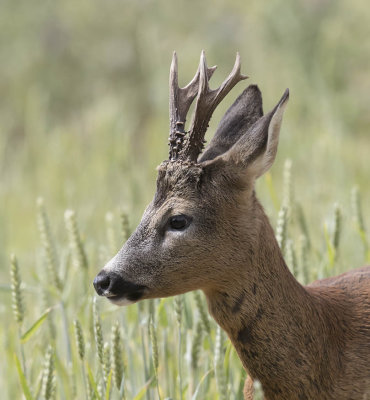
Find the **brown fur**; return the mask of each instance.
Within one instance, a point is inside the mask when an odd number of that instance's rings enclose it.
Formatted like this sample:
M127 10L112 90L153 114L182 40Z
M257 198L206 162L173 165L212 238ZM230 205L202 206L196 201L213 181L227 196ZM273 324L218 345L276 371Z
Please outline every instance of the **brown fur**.
M196 162L183 159L163 162L159 168L156 194L152 203L148 206L138 227L114 259L105 266L94 282L97 291L117 304L126 304L140 299L170 296L197 289L204 290L211 315L228 334L248 374L244 392L246 400L253 397L252 378L260 380L267 400L346 400L364 400L370 393L370 266L355 270L333 278L325 279L304 287L298 283L287 268L273 231L254 191L255 180L271 166L275 158L283 111L288 99L288 90L272 111L263 117L261 93L256 86L250 86L241 95L226 114L210 144ZM184 229L171 228L171 218L175 216L186 216L188 223Z
M244 272L244 276L230 278L227 301L220 290L206 291L210 312L218 323L225 329L233 343L245 368L253 378L260 381L267 399L363 399L366 393L370 393L370 371L368 362L370 353L370 267L362 268L340 276L319 281L303 288L290 273L285 264L271 228L260 206L256 200L254 213L258 215L259 229L253 244L254 252L253 258L247 259L244 265L240 264L238 270ZM251 398L250 384L246 384L245 399ZM238 303L238 313L233 313L234 305ZM244 293L242 304L240 306L240 293Z

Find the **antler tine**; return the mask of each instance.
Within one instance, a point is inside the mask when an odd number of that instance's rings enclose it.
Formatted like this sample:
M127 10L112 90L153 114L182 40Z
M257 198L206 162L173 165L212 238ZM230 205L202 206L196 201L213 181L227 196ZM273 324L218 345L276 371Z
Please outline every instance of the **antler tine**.
M200 72L200 68L199 67L194 77L189 84L182 88L178 87L178 70L177 55L174 51L170 71L170 100L169 104L170 116L170 135L169 140L170 152L169 156L170 160L176 160L181 149L186 133L185 128L186 116L191 105L198 92ZM207 69L207 79L209 80L217 67L215 66Z
M202 51L200 61L199 69L200 73L199 88L193 119L189 133L189 137L184 150L184 155L192 161L196 161L204 146L204 138L209 122L216 107L236 84L240 81L249 78L246 76L241 74L240 70L241 68L239 52L236 54L236 58L234 66L231 72L224 82L220 85L218 89L213 90L209 89L208 80L206 77L207 65L204 51Z

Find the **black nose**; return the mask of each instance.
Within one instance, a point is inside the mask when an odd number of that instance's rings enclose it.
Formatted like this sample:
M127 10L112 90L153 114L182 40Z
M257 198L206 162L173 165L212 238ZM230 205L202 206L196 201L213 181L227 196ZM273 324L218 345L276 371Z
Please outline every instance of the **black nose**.
M95 278L93 282L94 287L98 295L101 296L106 295L104 294L108 292L112 282L110 277L103 269Z
M138 285L124 279L119 275L117 273L109 272L102 270L96 277L93 282L93 284L98 295L107 297L113 300L113 298L127 298L128 300L135 301L139 300L143 295L145 290L147 287L142 285Z

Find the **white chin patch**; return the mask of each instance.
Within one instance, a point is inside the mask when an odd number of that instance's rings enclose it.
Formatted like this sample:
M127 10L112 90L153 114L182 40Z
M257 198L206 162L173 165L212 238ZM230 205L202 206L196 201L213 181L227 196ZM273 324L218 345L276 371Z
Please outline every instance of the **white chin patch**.
M118 299L114 299L108 298L109 301L114 304L118 306L127 306L134 303L134 302L125 298Z

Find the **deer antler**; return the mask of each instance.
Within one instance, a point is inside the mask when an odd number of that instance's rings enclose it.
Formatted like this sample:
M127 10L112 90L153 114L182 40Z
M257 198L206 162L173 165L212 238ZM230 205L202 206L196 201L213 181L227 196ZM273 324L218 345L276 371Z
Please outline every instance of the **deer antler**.
M209 87L209 80L216 68L216 66L208 68L206 62L205 54L203 50L201 54L199 67L194 77L190 83L182 89L178 85L177 56L174 51L170 72L170 100L169 104L170 112L170 135L169 139L170 151L169 157L172 162L181 156L195 162L198 156L202 151L204 143L204 137L210 120L214 111L217 106L234 86L240 81L249 78L240 73L240 57L238 52L234 66L230 74L218 89L212 90ZM185 123L187 114L191 104L197 95L198 95L191 127L189 133L185 129ZM188 137L185 142L185 138L188 133Z
M207 65L204 51L202 51L199 65L200 75L198 95L193 119L189 133L189 137L184 152L191 161L196 161L204 146L204 138L208 125L213 113L217 106L235 85L242 80L249 78L241 74L240 55L237 53L234 66L231 72L224 82L220 85L218 89L212 90L209 87L208 80L206 77Z
M182 88L178 87L178 69L176 52L174 52L171 65L169 82L170 88L170 99L169 103L170 117L170 131L169 144L170 148L169 159L173 161L177 159L182 148L185 135L186 135L185 126L186 116L191 105L198 92L200 73L200 65L194 77L188 85ZM215 66L210 68L206 68L204 72L205 79L208 81L217 67Z

